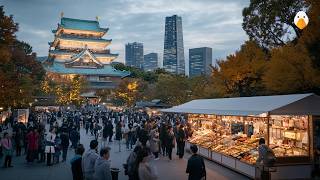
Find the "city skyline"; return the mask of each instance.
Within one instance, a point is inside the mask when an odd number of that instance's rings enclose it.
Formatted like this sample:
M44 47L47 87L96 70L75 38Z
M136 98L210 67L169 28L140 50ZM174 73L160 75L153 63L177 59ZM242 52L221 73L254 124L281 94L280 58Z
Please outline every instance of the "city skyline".
M187 0L182 3L177 0L170 1L162 0L152 1L134 0L112 0L103 2L98 0L86 1L56 1L52 2L37 0L20 1L16 0L12 1L4 0L3 4L7 14L13 14L15 21L19 23L18 39L28 42L39 56L46 56L48 53L48 41L53 38L51 30L55 28L62 11L65 17L93 20L98 16L101 26L109 27L110 29L107 35L113 38L113 43L110 47L114 53L118 53L119 57L115 61L124 62L125 53L125 44L128 42L144 42L145 54L152 52L158 53L159 57L159 65L162 65L165 21L165 17L176 14L182 17L183 21L184 45L186 50L184 54L188 65L188 49L199 47L211 47L213 50L213 60L223 58L239 49L241 44L248 39L247 35L242 29L242 9L250 3L247 1L213 1L208 0L196 1ZM188 73L188 66L186 70ZM75 9L75 3L77 8Z
M124 64L128 66L134 67L138 68L143 69L144 55L144 50L143 43L137 42L133 42L131 43L127 43L125 46L125 60Z
M212 65L212 48L208 47L198 47L200 48L195 48L189 49L189 77L197 76L202 75L210 75L211 70L210 65Z
M165 28L164 45L163 64L163 68L167 71L176 74L185 74L185 67L186 63L184 53L184 52L183 29L181 16L175 15L171 16L167 16L165 19Z

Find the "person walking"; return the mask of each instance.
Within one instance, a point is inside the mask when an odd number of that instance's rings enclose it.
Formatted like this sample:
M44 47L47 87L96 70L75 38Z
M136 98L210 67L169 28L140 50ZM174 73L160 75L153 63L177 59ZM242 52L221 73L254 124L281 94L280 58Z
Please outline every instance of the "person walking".
M155 168L150 162L151 161L150 150L147 148L143 148L140 153L139 153L137 158L138 164L138 170L139 180L157 180L158 178Z
M38 149L38 155L40 155L40 158L38 162L40 163L45 161L45 152L46 140L44 132L45 130L43 129L41 130L40 130L39 134Z
M79 144L75 150L75 154L73 158L70 160L72 173L73 177L73 180L84 180L82 168L82 156L85 150L82 144Z
M129 180L137 180L139 179L138 170L138 164L137 159L138 153L139 155L142 149L142 147L140 146L135 146L134 150L131 152L126 162L127 170L126 169L127 173L128 177L129 175Z
M109 142L112 142L113 130L114 127L113 126L111 121L109 120L107 124L107 130L109 138Z
M55 151L53 161L54 164L58 164L60 162L61 148L62 150L61 141L60 134L57 134L56 138L55 139L55 146L54 144Z
M158 127L154 127L154 128L155 129L151 130L150 141L150 147L151 151L153 154L155 158L155 160L159 160L159 143L160 139L159 138L159 134L157 128Z
M159 135L162 152L162 155L165 156L166 156L166 147L167 141L166 143L167 139L167 128L165 123L162 123L160 128L160 132Z
M107 124L105 124L103 129L102 132L102 145L101 143L102 147L104 147L106 146L106 143L108 139L108 133Z
M189 159L187 164L186 173L190 174L189 175L188 180L205 180L206 178L206 173L205 164L203 158L197 154L198 149L196 145L191 145L190 150L192 154L192 155Z
M89 121L86 119L85 122L85 126L86 134L88 134L89 129L90 125Z
M167 141L166 148L169 159L172 160L172 150L175 146L175 138L172 126L169 126L168 128Z
M110 165L110 159L109 161L110 153L110 149L109 147L105 147L100 150L100 157L98 158L97 159L95 163L94 174L94 179L97 180L112 180Z
M12 159L13 150L12 141L8 133L6 131L3 135L4 137L1 141L1 145L3 149L2 149L4 157L4 165L3 167L5 168L10 167L14 167L11 165Z
M77 128L73 127L70 133L70 139L72 144L71 147L75 149L76 148L80 138L80 134L79 133L76 129Z
M38 149L39 135L36 128L31 128L30 132L27 134L26 138L28 143L27 150L27 162L33 162L35 157L36 157Z
M132 149L134 144L134 139L133 135L134 137L134 132L132 126L132 124L129 124L128 127L129 129L127 135L128 137L126 138L128 138L126 143L127 149Z
M56 133L56 129L54 128L52 128L50 132L47 134L46 139L45 153L47 154L47 166L51 166L52 165L51 160L52 160L52 156L55 152L55 143Z
M82 158L82 167L83 173L85 180L94 180L94 168L96 159L100 156L97 154L98 142L97 140L92 140L90 143L90 150L85 153Z
M186 137L184 129L182 124L180 125L179 126L177 132L177 149L179 158L182 159L184 155L185 139Z
M24 135L21 128L18 128L17 132L16 132L15 136L14 140L15 138L16 152L16 156L21 156L21 152L22 148L24 145Z
M61 138L62 154L62 162L65 162L66 160L68 150L69 144L69 136L67 132L67 129L64 129L60 137Z

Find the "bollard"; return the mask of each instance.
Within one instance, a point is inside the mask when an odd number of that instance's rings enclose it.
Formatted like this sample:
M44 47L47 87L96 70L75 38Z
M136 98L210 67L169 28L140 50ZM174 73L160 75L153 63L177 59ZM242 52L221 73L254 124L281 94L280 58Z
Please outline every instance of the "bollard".
M112 180L118 180L118 175L120 171L119 168L111 168L111 170Z

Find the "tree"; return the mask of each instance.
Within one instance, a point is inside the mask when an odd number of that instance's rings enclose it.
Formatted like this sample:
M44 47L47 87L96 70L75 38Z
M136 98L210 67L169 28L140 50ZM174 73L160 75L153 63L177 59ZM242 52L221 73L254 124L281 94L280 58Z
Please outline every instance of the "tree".
M276 47L285 45L288 41L292 41L297 37L301 37L301 31L295 25L293 21L296 13L302 10L307 9L308 5L304 0L251 0L249 7L243 8L243 28L247 33L251 40L255 40L258 44L265 48L271 49L272 47Z
M320 2L317 0L310 0L306 1L310 4L310 8L308 12L309 22L308 26L304 29L298 41L298 45L303 46L308 50L309 56L312 61L313 65L319 70L320 70Z
M188 78L184 76L176 75L164 74L160 74L159 77L155 87L156 88L154 97L158 99L161 99L162 101L171 105L177 105L186 102L190 97L192 92L191 91L189 87Z
M31 46L27 43L23 41L16 41L15 44L15 46L19 48L20 49L22 49L25 53L25 54L29 55L33 52L32 50L32 46Z
M213 68L212 76L213 80L213 85L215 89L217 95L222 96L250 96L260 94L264 89L262 81L262 77L264 73L267 60L267 55L255 42L251 41L247 41L243 46L242 44L240 51L238 51L233 55L229 55L226 60L222 60L218 61L218 66Z
M15 41L16 37L15 34L18 30L18 24L14 22L13 17L12 15L8 16L6 16L2 6L0 6L0 64L8 62L10 59L11 58L10 47Z
M272 56L271 60L268 64L268 69L263 79L266 86L268 90L272 93L281 94L294 93L315 92L319 92L320 82L320 75L319 70L315 69L312 64L312 61L307 51L304 47L300 46L288 45L279 49L274 49L272 52Z
M81 80L80 76L76 76L72 78L71 84L69 92L69 103L71 103L75 105L80 106L83 101L82 97L79 95L81 95L81 91L83 88L83 82Z
M18 30L18 24L13 21L13 16L6 16L3 9L3 6L0 6L0 74L1 74L0 81L1 88L0 93L0 106L6 108L10 106L14 108L19 107L28 107L30 102L34 99L32 99L44 76L45 72L40 63L36 61L36 55L31 53L32 49L30 45L25 42L21 42L17 40L15 34Z
M117 101L117 103L122 105L124 104L129 107L134 106L135 102L144 99L144 91L146 88L146 83L140 79L128 78L126 78L120 83L117 89L114 94L113 99Z

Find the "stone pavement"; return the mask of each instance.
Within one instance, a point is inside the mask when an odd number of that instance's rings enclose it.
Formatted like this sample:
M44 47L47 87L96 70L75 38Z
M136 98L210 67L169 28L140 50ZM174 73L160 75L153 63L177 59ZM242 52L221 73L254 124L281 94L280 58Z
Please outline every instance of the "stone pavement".
M72 149L69 149L68 155L68 159L66 163L61 163L48 167L44 163L38 164L39 163L27 164L24 156L20 157L13 157L13 168L0 168L0 179L3 180L71 180L72 177L69 160L73 157L74 153ZM185 171L187 160L187 158L191 155L187 153L184 159L179 159L173 154L173 160L169 162L168 158L160 156L160 160L151 162L156 166L159 177L159 180L167 180L178 179L180 180L187 179L187 175ZM219 165L209 161L206 161L207 177L208 180L215 180L236 179L238 180L249 179L241 175ZM125 145L121 143L121 152L119 152L119 146L116 141L108 145L111 149L111 166L116 167L121 169L119 176L119 180L124 180L129 179L124 174L123 170L122 165L125 162L131 151L125 149ZM95 137L88 135L87 136L82 128L81 133L81 143L85 145L86 151L89 147L89 142ZM1 159L1 167L4 159ZM175 154L175 149L172 153Z

